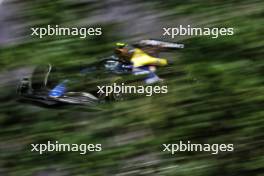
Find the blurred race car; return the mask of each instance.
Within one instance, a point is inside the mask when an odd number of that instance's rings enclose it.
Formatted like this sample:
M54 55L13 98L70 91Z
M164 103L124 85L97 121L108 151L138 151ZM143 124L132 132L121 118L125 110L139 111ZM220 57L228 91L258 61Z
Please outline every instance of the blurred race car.
M118 43L115 51L115 55L102 59L94 63L86 65L81 68L72 67L70 68L56 68L50 64L38 66L36 67L31 75L22 79L18 85L17 92L20 96L20 99L36 102L47 105L72 104L90 105L111 100L122 100L123 98L122 93L113 93L107 96L104 94L98 91L98 86L107 85L111 85L118 82L129 84L133 83L148 84L152 84L160 81L161 80L155 73L155 69L152 68L168 65L168 60L157 57L159 52L172 50L181 48L185 45L155 40L142 40L132 45L132 47L122 43Z

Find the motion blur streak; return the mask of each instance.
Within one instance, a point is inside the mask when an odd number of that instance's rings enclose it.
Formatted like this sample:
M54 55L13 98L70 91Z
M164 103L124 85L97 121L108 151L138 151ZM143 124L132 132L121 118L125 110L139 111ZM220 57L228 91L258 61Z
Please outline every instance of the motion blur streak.
M167 0L145 1L133 0L129 1L117 0L83 0L79 1L67 0L46 0L32 1L10 0L4 2L0 0L0 67L0 176L7 176L108 176L116 175L121 176L191 176L223 176L255 176L263 174L263 112L264 93L263 70L264 40L260 40L263 35L264 2L260 0L220 1L201 1L193 0L185 1ZM112 55L115 42L131 42L149 38L153 38L183 43L186 48L163 57L173 59L174 64L161 71L165 79L163 84L168 86L168 94L161 94L148 97L143 96L124 101L99 105L96 109L80 106L71 106L52 108L43 107L33 103L18 102L15 94L17 83L22 77L30 74L34 65L50 63L65 71L67 78L74 77L68 69L74 66L78 68L95 61L102 56ZM92 26L102 27L103 36L90 36L85 39L72 36L37 38L31 37L31 28L57 24L70 27L75 26L85 27ZM87 144L91 143L102 144L103 151L81 155L72 152L59 153L53 152L41 155L36 152L30 152L30 144L47 143L47 141L65 143ZM176 27L180 25L205 28L224 27L234 28L234 36L221 36L216 39L206 36L177 36L173 39L162 35L166 27ZM234 144L234 152L219 152L216 156L206 152L177 152L174 156L162 151L162 144L174 144L180 141L201 144ZM91 84L97 84L97 78L91 78Z

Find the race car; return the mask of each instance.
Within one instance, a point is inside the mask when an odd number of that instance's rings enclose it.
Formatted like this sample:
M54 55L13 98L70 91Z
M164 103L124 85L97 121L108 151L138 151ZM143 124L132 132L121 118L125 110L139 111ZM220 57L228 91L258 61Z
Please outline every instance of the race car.
M157 67L159 66L149 62L141 67L135 67L130 59L121 58L120 54L116 54L100 60L91 64L76 68L77 67L65 68L57 68L50 64L42 65L36 67L31 75L22 79L17 88L17 92L22 100L41 103L42 104L51 106L54 105L75 104L84 105L93 105L108 101L118 101L124 99L122 94L118 93L113 93L107 96L99 92L98 91L98 86L103 85L110 85L119 82L124 82L129 84L137 82L137 83L144 84L148 83L146 80L146 75L142 74L137 74L139 68L144 72L149 71L152 75L155 73L145 68L152 67ZM141 55L135 53L133 57L141 57L143 59L155 60L155 56L162 51L183 48L183 45L155 40L143 40L133 44L132 52L135 52L134 49L138 50ZM62 94L57 95L57 92L64 92Z

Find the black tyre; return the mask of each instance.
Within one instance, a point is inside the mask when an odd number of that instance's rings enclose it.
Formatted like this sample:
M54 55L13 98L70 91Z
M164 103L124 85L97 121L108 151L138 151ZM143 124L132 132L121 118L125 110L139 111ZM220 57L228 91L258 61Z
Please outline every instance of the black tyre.
M31 86L30 79L28 78L23 78L19 83L17 87L17 94L23 95L21 94L27 94L31 92Z

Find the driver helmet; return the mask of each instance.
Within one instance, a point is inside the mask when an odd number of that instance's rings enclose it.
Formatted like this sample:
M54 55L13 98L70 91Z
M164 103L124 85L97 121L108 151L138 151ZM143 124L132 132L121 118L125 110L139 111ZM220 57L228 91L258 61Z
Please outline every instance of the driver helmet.
M115 54L121 59L129 60L130 57L131 59L131 53L129 49L127 44L126 43L118 42L117 44L116 42Z

